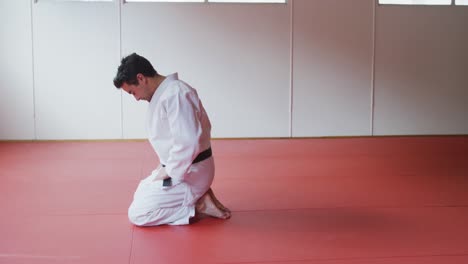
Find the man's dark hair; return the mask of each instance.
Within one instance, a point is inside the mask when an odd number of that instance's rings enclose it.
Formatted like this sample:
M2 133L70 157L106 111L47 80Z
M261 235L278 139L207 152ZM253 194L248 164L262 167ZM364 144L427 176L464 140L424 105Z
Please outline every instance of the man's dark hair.
M138 83L137 77L136 77L138 73L140 73L147 77L154 77L157 73L149 61L145 58L135 53L133 53L125 57L121 60L121 64L118 68L117 74L113 81L116 88L121 88L124 83L131 85L137 85Z

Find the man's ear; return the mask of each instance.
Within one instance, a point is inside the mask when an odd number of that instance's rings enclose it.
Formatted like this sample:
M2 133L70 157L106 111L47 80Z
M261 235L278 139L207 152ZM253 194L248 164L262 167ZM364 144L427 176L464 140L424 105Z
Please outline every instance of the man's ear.
M139 83L140 83L146 80L145 76L143 74L139 73L136 75L136 77L137 79Z

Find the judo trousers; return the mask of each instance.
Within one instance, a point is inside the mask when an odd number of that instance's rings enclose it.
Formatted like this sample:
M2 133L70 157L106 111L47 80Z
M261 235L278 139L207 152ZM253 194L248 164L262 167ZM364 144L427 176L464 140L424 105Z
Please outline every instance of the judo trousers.
M138 226L151 226L167 224L172 225L184 225L189 224L189 219L195 215L195 205L198 199L209 190L214 178L214 163L213 156L203 161L191 165L183 181L173 186L167 187L162 186L163 180L158 180L154 181L155 173L142 180L139 184L134 194L133 200L128 210L129 221Z

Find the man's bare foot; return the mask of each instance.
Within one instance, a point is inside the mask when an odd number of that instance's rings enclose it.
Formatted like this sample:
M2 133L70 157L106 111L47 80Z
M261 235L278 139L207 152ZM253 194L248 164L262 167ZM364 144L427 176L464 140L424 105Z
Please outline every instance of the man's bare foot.
M196 207L196 211L198 214L202 214L217 218L223 219L227 219L230 217L230 213L224 211L217 207L208 191L197 201Z
M210 188L207 193L210 195L213 201L218 208L225 212L229 213L229 217L231 215L231 211L227 208L218 200L214 194L213 190Z

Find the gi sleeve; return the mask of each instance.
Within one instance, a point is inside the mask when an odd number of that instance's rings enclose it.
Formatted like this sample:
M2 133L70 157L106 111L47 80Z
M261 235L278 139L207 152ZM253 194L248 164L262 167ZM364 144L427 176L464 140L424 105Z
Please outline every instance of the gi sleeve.
M169 127L172 137L172 142L166 166L166 173L172 178L173 186L183 181L188 169L200 151L200 146L199 141L202 134L202 129L198 107L199 103L198 97L195 91L188 90L180 92L168 98L167 103L167 112Z

